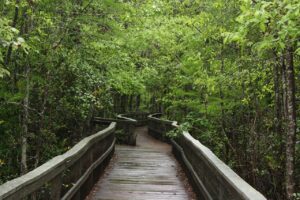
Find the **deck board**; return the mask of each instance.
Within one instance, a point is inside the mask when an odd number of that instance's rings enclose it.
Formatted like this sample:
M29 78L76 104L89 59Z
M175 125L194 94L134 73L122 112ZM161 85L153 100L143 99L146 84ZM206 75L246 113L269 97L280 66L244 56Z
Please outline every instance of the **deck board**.
M194 199L193 194L188 191L189 185L185 184L179 172L180 170L180 166L172 155L170 145L156 140L147 134L147 128L137 128L138 134L136 147L124 146L116 145L116 155L109 168L100 179L87 199L90 200L179 200Z

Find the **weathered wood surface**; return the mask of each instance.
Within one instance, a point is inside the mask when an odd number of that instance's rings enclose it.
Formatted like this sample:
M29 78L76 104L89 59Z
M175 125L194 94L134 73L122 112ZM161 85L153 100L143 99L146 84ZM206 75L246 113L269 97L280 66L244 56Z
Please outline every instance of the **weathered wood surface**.
M187 190L192 188L188 186L187 182L181 174L180 167L173 156L171 150L171 146L156 140L147 134L147 128L137 128L138 134L136 147L122 146L116 146L116 156L111 166L97 184L92 192L87 199L90 200L180 200L193 199L195 198L193 193Z

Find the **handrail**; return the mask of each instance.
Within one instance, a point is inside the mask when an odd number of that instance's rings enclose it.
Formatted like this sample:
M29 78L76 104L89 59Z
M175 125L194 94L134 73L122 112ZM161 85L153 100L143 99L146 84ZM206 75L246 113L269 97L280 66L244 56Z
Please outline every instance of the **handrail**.
M121 118L122 117L118 118L120 117L116 118L106 118L98 117L94 117L93 122L97 123L95 124L100 124L104 125L109 124L113 122L116 122L118 126L118 123L126 123L124 122L131 124L137 124L137 121L133 119L127 118L129 119Z
M75 195L83 196L90 191L81 190L81 185L94 178L90 176L93 173L101 173L98 168L106 163L104 161L112 155L115 143L114 132L117 124L113 122L105 129L95 134L85 138L64 154L55 157L50 160L39 167L22 176L7 182L0 186L0 199L20 199L32 194L39 195L34 193L40 190L49 191L50 199L59 199L63 196L63 199L70 199ZM64 188L64 185L72 185L72 187ZM90 190L93 185L93 183L86 189Z
M131 113L122 114L118 115L118 118L121 119L134 119L136 122L136 126L143 126L147 125L148 117L149 113L143 112L129 112Z
M165 119L160 119L160 117L164 114L160 113L156 113L148 115L148 119L154 120L155 121L162 122L167 124L171 124L172 126L176 127L178 126L178 122L177 121L173 121Z
M118 115L116 119L108 118L94 117L93 122L96 124L101 124L101 125L109 123L114 122L117 124L116 128L120 134L117 134L116 136L118 144L119 143L136 146L136 138L137 136L135 132L135 127L136 127L138 123L136 120L129 118L121 116L123 115Z
M164 119L160 119L160 117L163 115L160 113L156 113L148 116L148 133L152 136L162 141L170 143L171 142L169 138L166 135L166 133L173 129L177 127L177 122Z
M117 119L107 118L95 117L93 121L94 121L94 123L102 124L106 124L110 122L116 122L117 124L117 129L122 131L123 133L121 138L117 136L118 142L129 145L136 145L136 138L137 136L135 130L136 127L141 126L147 125L148 118L148 113L142 112L133 112L131 113L121 114L117 115Z
M222 199L261 200L267 200L264 196L247 183L222 161L209 149L191 136L187 131L183 131L182 135L176 139L171 139L171 143L173 147L173 151L179 161L183 164L198 195L202 199L207 199L211 200L216 199ZM172 129L178 128L176 121L172 121L159 119L162 114L153 114L148 117L149 121L149 129L152 134L156 134L157 138L166 138L165 133ZM159 128L163 128L163 130L158 130Z
M122 120L126 120L134 123L137 123L137 121L138 120L134 119L124 116L127 114L121 114L117 115L117 118Z

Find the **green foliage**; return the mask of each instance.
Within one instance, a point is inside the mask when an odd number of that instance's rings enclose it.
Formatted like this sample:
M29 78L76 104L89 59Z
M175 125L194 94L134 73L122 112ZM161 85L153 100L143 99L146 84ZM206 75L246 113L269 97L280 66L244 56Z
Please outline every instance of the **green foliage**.
M21 138L26 124L28 128L28 164L30 169L65 151L87 134L93 116L113 116L117 113L142 109L152 112L164 112L167 117L182 122L178 130L169 132L167 137L176 138L184 131L188 131L211 149L242 176L271 199L284 199L284 139L285 125L283 99L285 85L279 81L285 78L281 68L287 49L292 49L296 75L296 85L299 85L300 43L299 19L300 3L296 0L251 1L247 0L194 0L174 1L170 0L120 1L111 0L95 1L48 0L20 1L7 0L0 2L0 169L0 183L15 177L20 173ZM295 169L295 178L299 192L299 169ZM296 163L299 167L299 144L296 149ZM125 137L124 133L118 132L118 139ZM299 88L296 89L296 99L300 97ZM281 99L279 104L276 99L279 95ZM28 121L24 120L28 110ZM27 95L29 104L25 105ZM279 117L276 109L279 105Z
M189 131L190 127L191 129L191 124L189 122L185 122L181 124L177 127L177 128L170 131L166 133L166 135L168 138L175 139L180 137L183 133L184 132Z

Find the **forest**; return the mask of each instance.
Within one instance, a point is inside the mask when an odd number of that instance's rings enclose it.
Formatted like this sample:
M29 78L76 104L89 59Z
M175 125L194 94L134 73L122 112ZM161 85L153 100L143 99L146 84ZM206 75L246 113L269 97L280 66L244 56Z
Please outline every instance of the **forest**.
M51 158L64 152L90 133L92 120L94 116L110 117L123 113L135 111L162 112L166 118L179 121L182 128L188 130L250 184L265 195L269 200L300 199L300 86L300 0L294 0L100 0L0 0L0 184L26 173L44 163Z

